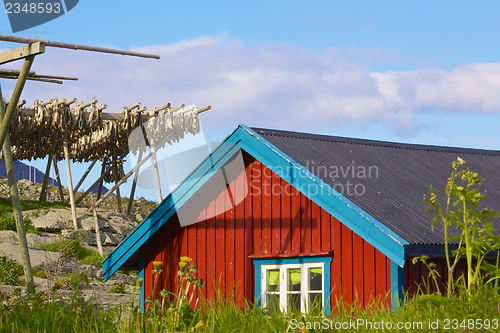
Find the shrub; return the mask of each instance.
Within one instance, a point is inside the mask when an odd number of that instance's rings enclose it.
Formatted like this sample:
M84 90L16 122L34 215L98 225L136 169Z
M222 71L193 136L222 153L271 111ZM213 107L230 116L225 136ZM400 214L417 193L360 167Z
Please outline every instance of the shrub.
M114 285L110 288L109 293L115 293L124 294L125 292L125 286L123 282L120 282Z
M20 284L17 278L20 276L24 275L24 271L22 266L17 262L13 260L9 259L5 256L0 257L0 284L19 286Z

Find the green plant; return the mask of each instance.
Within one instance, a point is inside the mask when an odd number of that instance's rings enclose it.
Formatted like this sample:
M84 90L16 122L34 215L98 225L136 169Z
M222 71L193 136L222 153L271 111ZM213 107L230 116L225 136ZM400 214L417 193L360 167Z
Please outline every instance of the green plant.
M7 215L0 216L0 230L9 230L17 232L17 229L14 217L13 216L9 214L9 215L5 216ZM25 232L28 233L39 234L39 231L32 225L30 220L26 217L23 222L24 222Z
M32 267L33 276L45 279L49 278L48 277L47 272L43 270L37 269Z
M434 210L434 215L431 223L433 228L436 223L442 223L444 228L446 258L449 274L447 289L447 296L450 297L456 286L453 282L453 270L461 257L465 256L467 264L467 292L470 297L473 286L482 286L484 269L491 272L495 266L488 264L484 259L488 253L500 250L500 236L494 236L494 228L490 220L499 216L498 212L485 208L480 208L479 202L485 196L479 192L477 186L484 180L468 168L458 170L466 162L459 157L452 164L452 172L445 189L447 200L446 208L442 209L435 192L431 187L429 191L430 198L423 200L429 204L428 210ZM453 253L453 265L450 260L449 249L449 243L457 243L457 248ZM460 230L460 234L455 236L448 236L448 228L453 226ZM451 205L458 208L453 210Z
M125 292L125 284L122 282L118 282L120 283L115 284L110 288L109 293L115 293L124 294Z
M62 283L66 285L72 289L78 291L80 286L80 282L88 286L92 280L94 280L93 276L89 276L89 275L85 273L81 273L77 271L77 272L69 274L66 275L62 277Z
M10 285L17 286L21 285L19 280L18 282L18 277L24 275L24 271L22 266L17 262L8 258L5 256L0 257L0 284Z

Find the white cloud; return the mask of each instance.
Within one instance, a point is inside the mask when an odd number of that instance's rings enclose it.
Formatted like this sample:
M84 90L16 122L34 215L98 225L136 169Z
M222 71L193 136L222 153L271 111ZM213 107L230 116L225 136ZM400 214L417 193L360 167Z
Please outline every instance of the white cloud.
M473 64L459 67L448 73L438 69L418 69L411 71L370 72L368 64L372 62L402 63L406 58L393 50L366 50L350 47L315 52L286 45L266 44L251 48L236 39L222 36L204 36L170 45L157 45L133 49L137 51L161 54L161 60L145 59L48 48L45 54L36 58L33 68L40 74L79 76L79 82L68 82L61 86L29 82L22 97L30 103L36 99L48 99L54 97L74 97L86 101L95 96L103 103L108 104L108 111L120 112L122 107L134 104L138 101L149 107L170 102L174 105L195 103L199 107L211 104L212 110L202 115L205 126L229 128L241 123L254 126L315 131L341 125L346 122L383 122L399 133L415 133L418 129L418 114L430 110L440 110L446 112L500 112L500 64Z

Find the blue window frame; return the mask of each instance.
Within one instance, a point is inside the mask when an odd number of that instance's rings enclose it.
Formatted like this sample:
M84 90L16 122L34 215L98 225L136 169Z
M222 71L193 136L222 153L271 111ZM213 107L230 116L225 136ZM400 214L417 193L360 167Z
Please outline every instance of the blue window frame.
M332 256L317 256L313 257L276 258L256 259L252 259L255 266L255 297L256 303L260 306L266 306L271 311L279 307L284 311L296 311L307 312L315 302L320 302L324 308L327 315L330 311L330 264L332 260Z

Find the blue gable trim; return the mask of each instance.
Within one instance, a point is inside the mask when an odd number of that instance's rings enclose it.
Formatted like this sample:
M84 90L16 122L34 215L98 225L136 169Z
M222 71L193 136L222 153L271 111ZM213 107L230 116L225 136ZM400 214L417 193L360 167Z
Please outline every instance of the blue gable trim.
M139 269L139 278L143 279L142 287L140 290L140 309L144 314L145 306L145 295L144 291L145 287L145 280L144 282L145 276L145 269L144 254L139 254L138 261L140 262L138 263Z
M392 308L397 311L397 310L404 301L404 293L405 289L404 282L404 269L392 261L391 262L391 290L392 304Z
M221 167L241 148L246 151L313 201L401 267L404 265L404 248L408 243L388 228L340 194L301 165L296 162L248 127L240 124L209 157L208 157L168 196L118 246L103 263L103 275L105 280L109 279L125 262L133 254L193 195Z
M316 257L305 257L285 258L263 259L252 259L255 266L255 301L258 306L262 305L261 304L261 293L262 287L261 283L262 265L271 265L290 264L313 263L323 263L324 283L324 290L325 302L324 309L326 314L330 314L330 292L331 294L330 283L331 275L330 264L332 260L332 256L318 256Z

